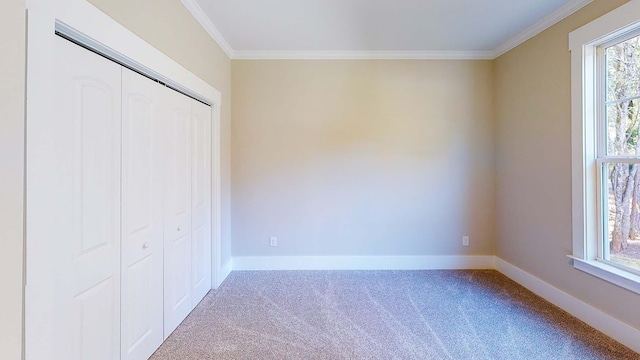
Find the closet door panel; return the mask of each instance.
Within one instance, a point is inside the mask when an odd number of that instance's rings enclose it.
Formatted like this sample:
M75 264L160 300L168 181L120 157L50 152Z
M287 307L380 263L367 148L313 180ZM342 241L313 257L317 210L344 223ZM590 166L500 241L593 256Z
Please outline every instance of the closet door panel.
M166 200L165 225L165 233L175 238L181 237L190 232L191 210L191 111L190 99L172 90L165 88L164 93L165 106L167 106L165 113L167 117L165 148L166 152L165 165L166 170L165 196Z
M74 297L72 304L74 313L72 317L74 342L74 356L69 358L80 359L118 359L118 353L114 343L118 327L117 319L111 317L117 304L114 300L119 291L117 280L111 277L96 285L91 287Z
M194 308L211 289L211 261L212 257L211 248L211 129L211 107L192 99L192 123L193 127L192 160L192 299Z
M170 291L170 315L173 315L170 325L178 325L188 314L192 310L191 303L191 288L189 278L191 271L191 241L190 236L184 236L170 242L168 252L169 252L168 259L172 270L168 279L169 281L168 287Z
M53 166L41 176L30 179L31 198L28 205L35 210L28 215L29 227L36 229L31 240L52 242L56 244L50 256L54 258L55 267L36 271L54 271L56 328L53 335L56 350L49 357L63 359L118 359L120 346L120 151L121 67L107 60L61 38L56 38L55 54L56 62L56 105L50 122L34 133L30 140L38 143L31 153L37 159L33 166L48 160ZM38 131L48 132L46 138L39 138Z
M147 359L159 346L163 340L163 226L162 198L163 194L162 177L162 138L161 85L127 69L123 69L122 140L123 144L122 167L122 340L121 354L122 359Z
M166 120L165 133L165 188L164 247L165 251L164 278L164 339L180 324L193 308L191 290L192 273L191 268L191 157L191 99L166 87L163 91L163 103L165 107Z

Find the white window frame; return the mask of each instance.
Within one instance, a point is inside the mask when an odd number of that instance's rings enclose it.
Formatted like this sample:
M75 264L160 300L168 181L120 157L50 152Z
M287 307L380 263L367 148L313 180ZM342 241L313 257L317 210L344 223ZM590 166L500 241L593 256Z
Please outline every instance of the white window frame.
M603 227L600 205L600 175L598 159L598 136L604 136L598 128L599 75L603 72L599 69L598 56L598 47L624 35L640 29L640 0L632 0L607 14L585 25L569 34L569 49L571 53L572 144L572 231L573 249L572 260L575 268L640 294L640 275L600 260L602 256L601 236Z

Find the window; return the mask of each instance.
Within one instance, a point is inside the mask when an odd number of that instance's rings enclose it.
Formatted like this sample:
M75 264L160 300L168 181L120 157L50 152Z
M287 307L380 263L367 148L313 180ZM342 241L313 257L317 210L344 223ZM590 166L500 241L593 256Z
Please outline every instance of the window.
M640 294L640 15L640 0L634 0L569 34L572 63L572 163L573 257L575 267Z
M596 83L598 95L596 99L598 136L597 143L597 159L599 175L598 189L601 194L598 198L602 228L600 232L598 259L628 271L640 274L640 138L640 35L633 33L597 47L597 68L598 73Z

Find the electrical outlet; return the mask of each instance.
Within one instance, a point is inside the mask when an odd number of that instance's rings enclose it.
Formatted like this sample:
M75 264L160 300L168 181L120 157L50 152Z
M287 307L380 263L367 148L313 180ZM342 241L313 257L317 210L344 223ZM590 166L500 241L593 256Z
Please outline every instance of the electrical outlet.
M277 244L277 237L270 237L270 245L271 247L275 247L279 246Z
M469 236L463 236L462 239L462 245L465 246L469 246Z

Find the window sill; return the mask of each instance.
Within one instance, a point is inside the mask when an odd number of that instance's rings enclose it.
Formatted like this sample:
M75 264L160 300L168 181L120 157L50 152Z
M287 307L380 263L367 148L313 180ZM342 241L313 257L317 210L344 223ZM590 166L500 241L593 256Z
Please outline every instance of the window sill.
M568 257L572 259L574 267L577 269L602 279L636 293L640 295L640 276L628 272L595 260L586 260L569 255Z

